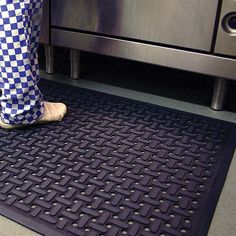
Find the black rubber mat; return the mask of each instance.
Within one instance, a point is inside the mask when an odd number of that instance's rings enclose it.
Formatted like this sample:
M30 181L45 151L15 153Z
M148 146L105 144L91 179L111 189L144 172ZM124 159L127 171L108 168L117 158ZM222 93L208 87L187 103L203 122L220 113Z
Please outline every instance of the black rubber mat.
M42 81L41 88L47 100L63 101L70 107L67 117L60 123L56 123L19 130L10 131L0 130L0 213L44 235L87 235L91 236L100 235L119 236L117 235L172 236L188 235L195 236L206 235L236 144L236 130L233 124L196 115L182 112L101 93L46 81Z

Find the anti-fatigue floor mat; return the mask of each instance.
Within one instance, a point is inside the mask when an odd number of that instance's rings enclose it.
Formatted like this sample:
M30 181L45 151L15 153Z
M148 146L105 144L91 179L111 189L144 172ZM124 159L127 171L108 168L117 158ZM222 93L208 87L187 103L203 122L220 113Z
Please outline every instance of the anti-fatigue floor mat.
M236 130L234 124L162 107L89 90L48 81L41 81L41 88L47 100L65 102L68 106L68 114L62 122L36 126L23 129L10 131L0 130L0 213L5 216L46 236L55 236L86 235L90 236L101 235L116 236L120 235L167 236L175 236L186 235L197 236L206 235L236 145Z

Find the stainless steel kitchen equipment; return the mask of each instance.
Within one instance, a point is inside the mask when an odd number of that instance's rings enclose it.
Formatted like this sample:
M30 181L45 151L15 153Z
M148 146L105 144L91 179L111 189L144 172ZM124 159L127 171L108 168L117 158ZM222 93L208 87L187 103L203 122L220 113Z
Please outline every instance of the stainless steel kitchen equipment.
M133 39L146 41L152 43L158 43L175 46L197 49L206 51L210 51L218 0L201 1L197 0L192 1L186 0L173 0L169 1L163 0L94 0L52 0L52 25L54 26L103 34L110 37L124 37L131 40Z
M217 77L212 108L217 110L222 108L222 104L226 89L226 79L236 80L236 0L173 0L169 1L165 0L57 0L51 0L51 44L58 46L67 47L72 49L71 54L72 73L74 78L79 76L78 62L79 58L78 50L88 51L111 56L123 58L201 73L211 75Z
M224 54L236 57L236 1L234 0L224 0L223 3L220 18L220 23L218 29L216 43L215 48L215 52L220 54Z
M49 10L50 2L48 1L44 1L43 4L43 13L41 25L40 42L40 43L45 44L49 44L50 40L50 36L49 32L50 30L49 19L50 21L49 16L49 12L50 8Z
M50 43L50 1L46 1L48 0L44 1L43 2L43 13L41 25L40 43L44 45L45 47L46 65L46 72L49 73L54 73L54 48Z

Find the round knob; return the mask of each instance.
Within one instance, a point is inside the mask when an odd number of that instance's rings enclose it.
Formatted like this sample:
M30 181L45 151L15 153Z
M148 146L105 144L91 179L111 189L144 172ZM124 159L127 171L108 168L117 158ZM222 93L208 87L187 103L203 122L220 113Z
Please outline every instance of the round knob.
M235 36L236 36L236 12L233 12L228 14L223 18L222 25L223 29L229 34Z
M234 30L236 30L236 14L234 15L229 17L228 22L229 29L230 28Z

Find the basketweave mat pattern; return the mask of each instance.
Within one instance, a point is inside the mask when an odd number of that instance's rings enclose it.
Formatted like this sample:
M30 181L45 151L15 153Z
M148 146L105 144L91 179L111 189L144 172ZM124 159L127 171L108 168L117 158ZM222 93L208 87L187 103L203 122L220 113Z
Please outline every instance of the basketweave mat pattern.
M47 100L64 101L69 107L68 114L62 122L11 131L0 130L0 213L46 236L65 235L91 236L100 235L116 236L120 235L167 236L189 235L194 236L206 235L233 153L236 143L236 132L233 124L196 115L106 94L89 90L48 81L41 81L41 88Z

